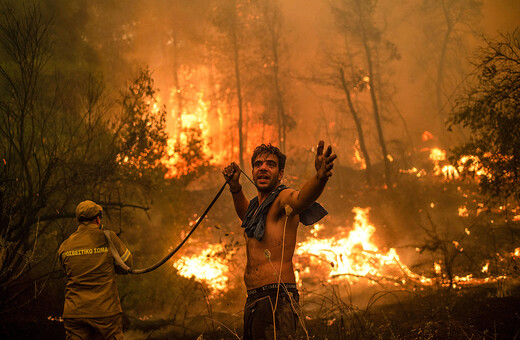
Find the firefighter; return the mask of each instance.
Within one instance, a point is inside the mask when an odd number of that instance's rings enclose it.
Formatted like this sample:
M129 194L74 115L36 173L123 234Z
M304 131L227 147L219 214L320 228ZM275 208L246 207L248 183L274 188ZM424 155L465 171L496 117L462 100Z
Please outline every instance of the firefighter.
M66 274L67 280L65 291L65 301L63 315L66 339L93 339L97 338L110 339L123 339L122 320L122 311L116 281L116 273L125 274L115 263L107 237L102 229L103 210L101 206L92 201L87 200L78 204L76 208L76 217L80 227L66 240L62 243L58 251L60 263ZM124 262L130 267L132 266L132 254L113 231L109 231L109 235L115 248Z

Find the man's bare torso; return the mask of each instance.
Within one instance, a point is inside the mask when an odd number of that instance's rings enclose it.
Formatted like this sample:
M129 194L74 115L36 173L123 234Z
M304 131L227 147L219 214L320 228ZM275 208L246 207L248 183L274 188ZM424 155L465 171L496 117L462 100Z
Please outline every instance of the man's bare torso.
M269 284L281 282L286 283L295 283L295 278L292 259L295 248L297 231L299 220L298 216L289 216L285 225L286 220L285 209L280 203L280 197L283 192L275 200L269 210L266 219L265 232L263 238L259 241L255 238L249 238L244 234L246 240L247 252L247 262L244 277L245 284L247 289L254 289ZM284 237L284 224L285 226L285 240L283 243ZM281 269L281 279L279 276ZM282 259L282 251L283 253L283 262Z

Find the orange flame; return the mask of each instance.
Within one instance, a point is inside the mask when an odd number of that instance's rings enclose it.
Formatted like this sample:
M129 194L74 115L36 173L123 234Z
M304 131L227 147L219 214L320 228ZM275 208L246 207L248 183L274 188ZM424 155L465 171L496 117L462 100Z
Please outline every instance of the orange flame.
M199 254L191 256L183 256L172 265L178 270L178 274L184 277L192 279L198 282L207 284L212 291L211 297L215 297L216 291L227 292L228 288L229 272L228 262L235 253L234 251L226 251L221 243L218 244L209 244L207 248L203 250ZM223 256L218 256L222 254L226 254Z
M443 176L447 180L459 179L461 174L465 168L469 172L474 174L478 177L484 176L490 178L492 177L488 170L482 166L480 159L476 156L470 155L463 155L457 162L457 166L449 164L443 164L446 160L446 151L434 147L430 152L430 159L434 162L433 174L436 176Z
M168 171L166 178L176 178L194 171L202 165L220 165L238 159L239 148L238 141L238 130L236 126L237 114L233 112L237 109L229 104L229 98L221 98L211 103L207 93L200 89L200 83L204 83L204 79L196 85L192 84L181 90L171 90L169 103L173 108L179 103L178 94L182 93L185 97L183 108L171 109L171 116L175 123L175 127L167 146L167 153L162 163L167 167ZM241 130L248 133L244 135L245 153L249 154L256 146L267 141L277 141L277 135L276 128L254 119L257 114L251 103L245 103L243 112L244 118L244 125ZM198 162L192 158L194 141L198 141L198 155L204 160ZM194 75L190 74L184 77L191 80ZM231 90L227 89L225 96L229 96Z
M352 210L355 214L354 222L351 231L347 233L337 232L335 237L319 238L318 234L329 229L321 224L316 224L310 231L312 236L308 236L303 242L299 242L295 255L296 280L301 286L302 278L323 277L328 281L337 280L352 283L365 280L373 284L413 285L413 290L417 286L423 287L435 284L447 287L450 283L443 272L442 261L433 262L433 270L437 277L432 278L414 273L402 262L394 247L386 251L381 251L372 239L376 231L375 226L368 221L368 215L370 208L361 208L357 207ZM220 243L209 245L197 255L183 256L173 264L180 275L207 285L211 291L210 297L214 297L221 293L227 292L231 273L230 266L233 257L236 253L236 249L229 251ZM451 283L453 288L459 288L464 285L491 282L506 279L505 275L492 277L476 278L471 274L463 276L454 275ZM520 246L508 255L514 258L520 258ZM464 251L459 242L453 241L454 246L459 252ZM483 266L481 272L488 273L489 260ZM470 234L466 227L466 234Z
M305 241L298 244L298 248L295 254L302 263L308 263L308 265L299 265L300 275L305 275L310 272L310 266L317 266L321 263L330 263L328 278L343 278L351 282L358 281L363 278L370 278L372 282L389 281L399 284L405 283L407 277L427 282L429 278L422 278L415 274L405 265L401 261L395 249L391 248L386 252L380 252L378 248L372 241L372 237L376 229L372 224L368 223L368 216L369 208L363 209L357 207L353 209L355 216L353 228L347 237L337 237L326 238L308 237Z
M354 150L354 155L352 159L355 165L356 163L359 167L359 169L366 169L366 163L364 157L361 155L360 150L360 145L359 140L357 140L355 141Z
M462 206L458 208L458 215L462 217L468 217L469 215L469 214L468 210L466 206Z

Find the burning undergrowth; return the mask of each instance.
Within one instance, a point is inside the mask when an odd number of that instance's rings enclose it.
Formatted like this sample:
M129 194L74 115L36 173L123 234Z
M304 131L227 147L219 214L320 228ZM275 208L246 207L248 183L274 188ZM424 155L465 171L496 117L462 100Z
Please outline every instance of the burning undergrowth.
M320 322L338 327L370 309L419 295L462 293L469 290L486 287L486 293L495 296L512 295L520 261L520 245L515 237L518 220L517 208L511 205L486 209L474 182L453 175L447 176L441 171L448 163L437 150L431 153L423 152L424 161L414 169L400 172L398 185L390 190L365 188L349 195L348 175L337 169L334 180L321 199L330 214L317 225L299 228L294 264L303 308L309 325ZM242 310L245 299L245 289L242 278L246 260L244 240L229 197L223 196L194 236L169 264L168 274L175 278L175 292L162 308L167 311L152 316L166 319L168 324L182 324L194 329L214 330L220 328L222 332L229 335L241 327ZM255 193L246 184L248 198ZM301 176L294 175L291 180L297 182ZM192 226L198 216L192 216L190 220ZM193 199L201 193L195 190Z
M484 262L479 274L455 275L450 279L443 275L442 260L432 262L428 275L416 273L401 260L396 248L380 249L375 240L376 227L369 220L369 209L356 207L352 210L355 214L353 225L332 227L324 224L315 224L308 232L304 239L298 242L294 258L294 264L300 289L305 288L303 284L314 286L324 283L343 283L353 284L359 282L387 287L394 286L413 290L435 285L455 288L462 285L487 283L505 279L504 275L489 275L490 260ZM230 277L238 270L244 270L235 262L235 256L242 245L237 242L231 245L220 244L198 244L199 249L195 254L182 256L174 262L173 266L177 269L179 275L205 284L215 296L229 291ZM520 248L516 248L511 254L496 254L498 261L516 263L520 258ZM458 241L452 241L453 248L460 252L464 252Z

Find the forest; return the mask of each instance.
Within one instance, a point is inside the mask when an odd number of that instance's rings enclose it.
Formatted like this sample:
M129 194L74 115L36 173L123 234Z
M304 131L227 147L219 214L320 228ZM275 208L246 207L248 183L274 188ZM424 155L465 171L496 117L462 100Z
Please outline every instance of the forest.
M114 231L133 253L135 269L151 266L177 247L199 221L198 227L174 256L157 269L145 274L118 275L125 339L241 339L246 289L243 280L246 257L244 234L227 189L218 195L225 182L222 169L233 161L249 176L253 149L261 143L272 143L288 156L283 184L297 190L315 173L314 159L319 139L331 146L338 157L326 189L318 200L330 213L315 226L300 226L293 260L304 318L299 324L300 339L520 339L520 3L515 0L339 0L310 1L284 0L174 0L130 1L0 0L0 309L0 339L65 339L62 316L66 278L58 260L58 246L76 230L75 205L89 198L104 208L103 227ZM244 174L240 181L249 200L258 192ZM216 203L202 216L214 198Z

